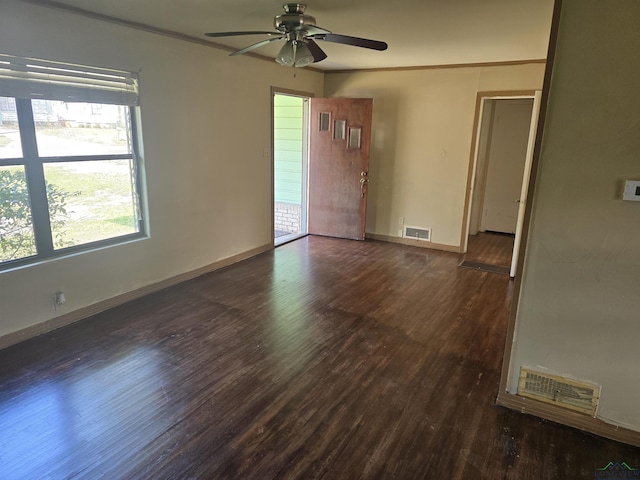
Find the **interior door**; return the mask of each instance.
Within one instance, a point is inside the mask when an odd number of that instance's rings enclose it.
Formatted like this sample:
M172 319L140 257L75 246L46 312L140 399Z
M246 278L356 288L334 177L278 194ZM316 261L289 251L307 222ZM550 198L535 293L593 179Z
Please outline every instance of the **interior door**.
M360 240L364 240L371 133L373 99L325 98L312 98L310 112L310 142L308 200L308 232L312 234Z

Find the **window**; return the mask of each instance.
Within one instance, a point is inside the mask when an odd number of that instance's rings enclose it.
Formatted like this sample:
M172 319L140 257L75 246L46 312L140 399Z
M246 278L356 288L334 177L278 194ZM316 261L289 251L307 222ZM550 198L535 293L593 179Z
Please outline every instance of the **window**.
M144 235L140 203L139 172L137 150L135 106L137 102L136 80L134 74L0 55L0 269L72 252L124 241Z

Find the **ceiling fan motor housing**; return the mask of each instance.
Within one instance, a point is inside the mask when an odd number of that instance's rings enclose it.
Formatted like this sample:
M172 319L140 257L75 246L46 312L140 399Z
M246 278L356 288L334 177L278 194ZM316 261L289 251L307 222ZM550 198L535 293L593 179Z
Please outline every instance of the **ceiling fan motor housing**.
M274 27L279 31L285 33L303 30L307 27L316 25L316 20L313 16L307 15L303 15L307 5L295 3L290 3L283 6L285 13L277 16L274 19Z

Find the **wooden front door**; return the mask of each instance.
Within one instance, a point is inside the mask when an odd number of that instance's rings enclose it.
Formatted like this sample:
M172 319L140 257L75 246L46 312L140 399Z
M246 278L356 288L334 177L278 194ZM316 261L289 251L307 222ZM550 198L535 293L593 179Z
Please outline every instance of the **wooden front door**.
M371 135L372 99L324 98L311 98L309 177L308 226L309 234L364 240L368 174Z

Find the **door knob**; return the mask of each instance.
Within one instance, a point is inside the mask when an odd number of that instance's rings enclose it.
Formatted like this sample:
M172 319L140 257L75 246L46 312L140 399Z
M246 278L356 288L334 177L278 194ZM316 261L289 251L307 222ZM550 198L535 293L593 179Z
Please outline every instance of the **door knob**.
M361 171L361 176L360 180L361 190L362 197L364 198L365 194L365 192L364 188L366 184L368 184L369 179L368 178L368 173L364 171L362 173Z

